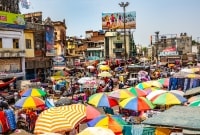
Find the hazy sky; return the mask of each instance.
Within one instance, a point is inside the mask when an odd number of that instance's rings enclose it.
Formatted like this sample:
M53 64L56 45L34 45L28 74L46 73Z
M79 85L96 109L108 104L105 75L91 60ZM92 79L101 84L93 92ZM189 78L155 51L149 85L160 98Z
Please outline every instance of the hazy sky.
M67 30L67 36L85 36L85 31L90 30L101 30L102 26L101 17L102 17L102 13L123 12L123 10L118 4L123 1L124 2L128 2L130 3L126 10L127 11L136 11L136 29L132 30L134 33L135 44L150 45L150 35L155 35L155 31L160 31L160 35L170 34L174 34L187 33L188 35L193 37L193 40L197 40L200 35L200 0L125 0L127 1L119 0L29 0L31 4L29 9L21 8L20 4L21 13L27 13L36 12L40 11L43 12L43 19L50 17L54 21L61 21L64 19L66 20Z

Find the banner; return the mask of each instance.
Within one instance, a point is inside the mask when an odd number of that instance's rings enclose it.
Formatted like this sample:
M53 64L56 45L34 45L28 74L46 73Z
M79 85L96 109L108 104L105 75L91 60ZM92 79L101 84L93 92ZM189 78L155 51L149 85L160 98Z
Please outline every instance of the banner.
M123 29L124 27L124 13L120 12L121 13L102 13L102 29L106 30L113 29ZM136 12L134 11L130 12L126 12L125 15L125 28L128 29L136 29Z
M50 26L46 26L45 28L45 32L46 46L46 56L55 56L54 41L54 28Z
M12 28L16 28L23 29L25 28L25 24L24 15L20 14L16 14L2 11L0 11L0 26L5 27Z

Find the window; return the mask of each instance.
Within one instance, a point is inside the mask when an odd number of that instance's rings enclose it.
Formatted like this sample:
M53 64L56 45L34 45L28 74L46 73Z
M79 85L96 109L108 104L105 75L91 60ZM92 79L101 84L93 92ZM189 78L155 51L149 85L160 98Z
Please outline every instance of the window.
M19 39L13 39L13 48L18 49L19 47Z
M31 49L32 48L31 45L31 39L26 39L26 49Z
M0 38L0 48L2 48L2 38Z

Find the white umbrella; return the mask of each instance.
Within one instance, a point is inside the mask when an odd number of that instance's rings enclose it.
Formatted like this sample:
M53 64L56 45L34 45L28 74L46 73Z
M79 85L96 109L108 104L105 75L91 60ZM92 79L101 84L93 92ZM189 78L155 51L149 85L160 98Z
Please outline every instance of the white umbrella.
M96 67L89 65L91 66L87 66L87 69L94 69Z
M114 135L114 132L111 130L106 128L100 127L87 127L87 128L83 130L83 131L78 134L79 135L99 135L97 134L102 135Z
M106 71L104 71L100 73L97 75L100 77L112 77L112 74Z
M93 77L83 77L79 79L78 82L79 84L83 84L88 81L93 80Z

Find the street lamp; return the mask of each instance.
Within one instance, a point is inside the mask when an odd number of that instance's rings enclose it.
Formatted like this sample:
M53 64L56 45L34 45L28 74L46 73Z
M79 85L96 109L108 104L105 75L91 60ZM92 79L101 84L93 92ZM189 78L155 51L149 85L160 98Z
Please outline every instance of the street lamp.
M123 3L125 2L121 2L120 4L119 2L120 7L123 7L123 21L124 27L123 25L124 31L124 43L125 57L125 62L126 64L127 56L126 43L126 37L125 33L126 35L125 21L126 21L125 18L125 9L129 4L129 2Z

